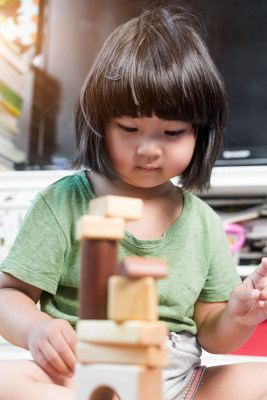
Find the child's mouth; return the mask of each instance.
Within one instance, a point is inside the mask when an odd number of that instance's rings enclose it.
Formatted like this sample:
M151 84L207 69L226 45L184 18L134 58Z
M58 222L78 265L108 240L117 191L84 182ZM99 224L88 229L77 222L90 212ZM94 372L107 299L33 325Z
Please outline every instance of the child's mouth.
M160 169L154 166L139 166L136 168L142 172L144 172L151 173L156 171Z

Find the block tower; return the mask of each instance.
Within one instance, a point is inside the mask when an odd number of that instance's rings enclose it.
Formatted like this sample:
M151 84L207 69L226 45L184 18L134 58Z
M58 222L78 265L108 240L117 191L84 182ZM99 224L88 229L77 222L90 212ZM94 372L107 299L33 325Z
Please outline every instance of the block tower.
M77 328L78 342L76 351L78 362L76 370L75 400L113 400L118 398L122 400L162 400L162 368L168 364L168 353L165 341L167 334L167 326L162 322L158 321L157 310L158 305L155 279L164 278L168 272L166 263L159 259L149 259L141 257L126 257L119 265L118 260L118 241L123 238L126 220L139 219L142 214L143 202L139 199L129 198L118 196L105 196L91 200L89 207L89 214L82 217L77 226L77 237L81 242L81 271L79 297L80 307Z

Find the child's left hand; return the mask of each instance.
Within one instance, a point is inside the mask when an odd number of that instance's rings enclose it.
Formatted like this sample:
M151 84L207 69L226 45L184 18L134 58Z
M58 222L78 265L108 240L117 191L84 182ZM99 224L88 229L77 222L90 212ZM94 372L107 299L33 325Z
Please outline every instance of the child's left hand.
M260 264L251 275L247 277L244 281L233 290L230 296L228 304L228 308L231 314L241 325L248 326L253 326L267 319L267 257L265 257Z

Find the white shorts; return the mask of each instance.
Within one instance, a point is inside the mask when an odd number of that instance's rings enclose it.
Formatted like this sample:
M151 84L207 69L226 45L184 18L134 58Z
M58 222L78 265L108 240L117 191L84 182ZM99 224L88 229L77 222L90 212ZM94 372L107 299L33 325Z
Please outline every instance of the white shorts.
M193 399L205 370L205 367L201 366L201 358L202 351L196 337L187 332L175 333L170 331L167 343L169 351L169 366L163 369L163 396L164 400L186 400Z

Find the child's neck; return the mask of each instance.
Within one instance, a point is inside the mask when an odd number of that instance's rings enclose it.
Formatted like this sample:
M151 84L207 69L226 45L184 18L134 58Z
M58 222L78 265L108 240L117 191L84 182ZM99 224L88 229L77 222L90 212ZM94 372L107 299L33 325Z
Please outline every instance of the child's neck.
M173 192L177 192L177 188L169 181L165 182L165 183L155 187L146 188L133 186L129 184L122 181L116 181L112 182L105 178L95 173L91 172L87 172L87 177L94 192L97 197L108 195L115 195L140 198L144 200L152 200L156 198L160 198L169 197Z
M174 186L171 182L167 182L163 185L152 188L139 188L133 187L124 183L112 183L98 175L90 172L87 175L92 188L97 197L110 194L115 195L120 195L130 197L137 197L143 199L144 203L144 210L141 219L137 221L127 221L126 228L129 231L139 239L159 239L164 233L175 221L182 214L183 204L183 198L182 191L178 188Z

